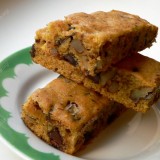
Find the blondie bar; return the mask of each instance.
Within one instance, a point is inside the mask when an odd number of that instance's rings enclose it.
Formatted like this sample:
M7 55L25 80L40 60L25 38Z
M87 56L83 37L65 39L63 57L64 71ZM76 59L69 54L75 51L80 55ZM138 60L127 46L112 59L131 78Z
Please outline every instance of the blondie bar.
M48 143L48 144L52 145L60 150L70 154L74 153L79 149L90 139L94 136L101 130L124 112L126 108L116 102L110 101L107 98L87 89L81 85L76 84L76 83L61 76L61 77L51 82L44 88L36 90L28 99L23 106L22 111L22 118L27 126L39 137Z
M64 60L57 58L51 55L44 54L43 50L38 49L34 56L33 61L40 64L45 67L61 74L68 78L73 80L78 83L83 83L85 87L90 88L100 93L104 96L106 96L111 99L124 105L128 108L132 108L137 111L142 112L146 112L155 101L159 98L160 94L160 63L152 59L137 53L131 55L127 57L115 65L111 66L107 71L99 73L95 76L86 76L81 70L76 68L72 65L68 63Z
M145 20L135 15L119 11L114 10L110 12L105 12L99 11L91 14L83 13L76 13L65 17L65 20L58 20L50 23L44 28L37 31L36 34L34 48L35 46L36 53L32 52L32 57L40 51L43 55L53 56L61 60L65 60L68 64L69 63L77 69L81 70L82 74L88 75L95 76L96 74L107 70L111 65L116 63L125 57L133 52L137 52L151 46L154 41L157 34L158 28Z

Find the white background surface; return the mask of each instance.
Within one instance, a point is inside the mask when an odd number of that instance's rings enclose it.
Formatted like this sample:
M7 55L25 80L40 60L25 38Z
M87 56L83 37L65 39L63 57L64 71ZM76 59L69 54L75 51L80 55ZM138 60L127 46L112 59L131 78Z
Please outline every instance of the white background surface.
M146 19L152 23L160 27L160 0L49 0L37 0L33 1L29 0L0 0L0 62L9 55L16 51L26 47L31 46L34 40L35 31L40 28L45 26L50 21L58 19L62 19L64 16L74 12L79 12L81 11L90 13L99 10L110 11L108 10L116 9L136 14ZM0 143L0 159L9 160L18 160L23 159L18 156L1 142ZM160 50L159 46L160 42L160 37L158 34L157 43L150 49L146 49L143 53L150 57L152 57L160 61Z

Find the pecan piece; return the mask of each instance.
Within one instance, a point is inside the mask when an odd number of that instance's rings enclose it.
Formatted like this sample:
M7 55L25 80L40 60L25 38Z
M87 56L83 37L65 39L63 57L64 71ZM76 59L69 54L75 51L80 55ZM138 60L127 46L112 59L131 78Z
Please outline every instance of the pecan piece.
M131 91L130 98L136 103L141 99L147 99L152 97L150 96L148 96L152 94L153 90L153 88L149 87L142 87Z
M71 46L72 47L79 53L82 53L85 49L81 41L79 40L74 39L73 41L72 39Z
M66 105L66 110L72 115L74 120L79 120L80 118L78 114L79 114L79 109L77 104L73 102L68 102L67 107Z
M107 83L108 82L112 80L116 73L114 70L109 70L106 72L102 72L100 75L100 84L103 86L105 86Z

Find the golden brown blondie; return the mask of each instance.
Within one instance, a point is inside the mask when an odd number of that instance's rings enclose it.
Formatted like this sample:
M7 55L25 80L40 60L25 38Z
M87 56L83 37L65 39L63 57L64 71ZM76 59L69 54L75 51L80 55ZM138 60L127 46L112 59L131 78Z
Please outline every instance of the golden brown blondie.
M51 82L44 88L36 90L28 99L23 106L22 111L22 118L27 126L39 137L41 138L49 144L67 153L72 154L76 152L86 142L94 136L101 130L106 126L111 123L114 119L119 117L127 109L119 104L114 102L109 101L106 97L101 96L101 95L87 89L81 85L76 84L76 83L61 76L61 78L56 79Z
M38 48L35 53L35 57L33 59L34 62L38 63L47 68L61 74L68 78L73 80L78 83L83 83L85 87L90 88L100 93L104 96L106 96L111 99L124 105L128 108L131 108L137 111L146 112L155 101L159 98L160 94L160 63L152 59L137 53L131 55L127 57L115 65L114 65L104 72L99 73L95 76L86 76L81 70L76 68L72 65L68 63L64 60L61 60L51 55L44 54L43 50Z
M88 75L95 76L96 74L107 70L111 65L116 63L125 57L133 52L137 52L151 46L154 41L157 34L158 28L145 20L135 15L119 11L114 10L110 12L105 12L99 11L91 14L83 13L76 13L65 17L65 20L58 20L50 23L44 28L37 31L35 39L35 47L36 53L32 52L32 56L39 53L39 49L45 55L51 56L51 55L60 60L64 60L72 65L77 69L81 70L82 74Z

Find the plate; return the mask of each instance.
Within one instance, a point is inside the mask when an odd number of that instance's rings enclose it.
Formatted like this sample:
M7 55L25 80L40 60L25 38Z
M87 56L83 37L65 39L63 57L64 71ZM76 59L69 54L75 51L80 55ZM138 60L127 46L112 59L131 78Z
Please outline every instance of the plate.
M50 146L37 137L26 127L21 119L21 105L25 102L27 98L35 89L44 87L47 83L58 76L58 74L48 70L44 68L39 65L32 63L29 53L30 47L19 51L13 54L4 60L0 64L0 129L0 133L5 141L11 148L22 156L26 160L30 158L32 159L43 160L45 159L50 160L76 160L80 159L99 160L109 160L132 159L136 160L141 159L151 159L155 158L159 159L160 155L159 151L160 147L160 102L154 105L150 111L146 114L137 113L133 111L128 111L124 114L101 133L84 149L79 152L74 156L69 155L62 152Z
M89 13L94 12L98 10L109 11L113 9L120 10L138 15L156 25L160 28L159 18L160 4L159 0L109 0L72 0L68 1L64 0L56 0L52 1L48 0L34 1L27 1L15 0L13 1L2 1L0 7L0 72L0 140L22 158L27 160L32 159L42 160L46 159L59 160L85 159L94 160L118 160L122 159L133 160L153 160L160 160L160 135L159 119L160 115L159 111L160 102L153 106L153 108L147 114L143 115L131 111L127 112L111 125L96 138L83 150L74 156L67 155L47 145L31 133L25 126L21 120L20 114L21 112L21 106L31 92L40 87L44 86L52 79L56 78L57 74L49 71L38 65L33 64L28 54L30 48L19 50L31 45L33 41L36 29L46 26L44 25L53 20L60 19L69 14L82 11ZM160 61L159 51L160 37L158 33L156 44L155 42L152 47L141 52L143 54ZM2 150L0 151L0 157L4 156L3 159L9 160L8 155L11 157L11 151L4 155ZM8 148L0 143L1 148ZM12 156L12 159L17 159ZM18 52L11 54L16 51Z

